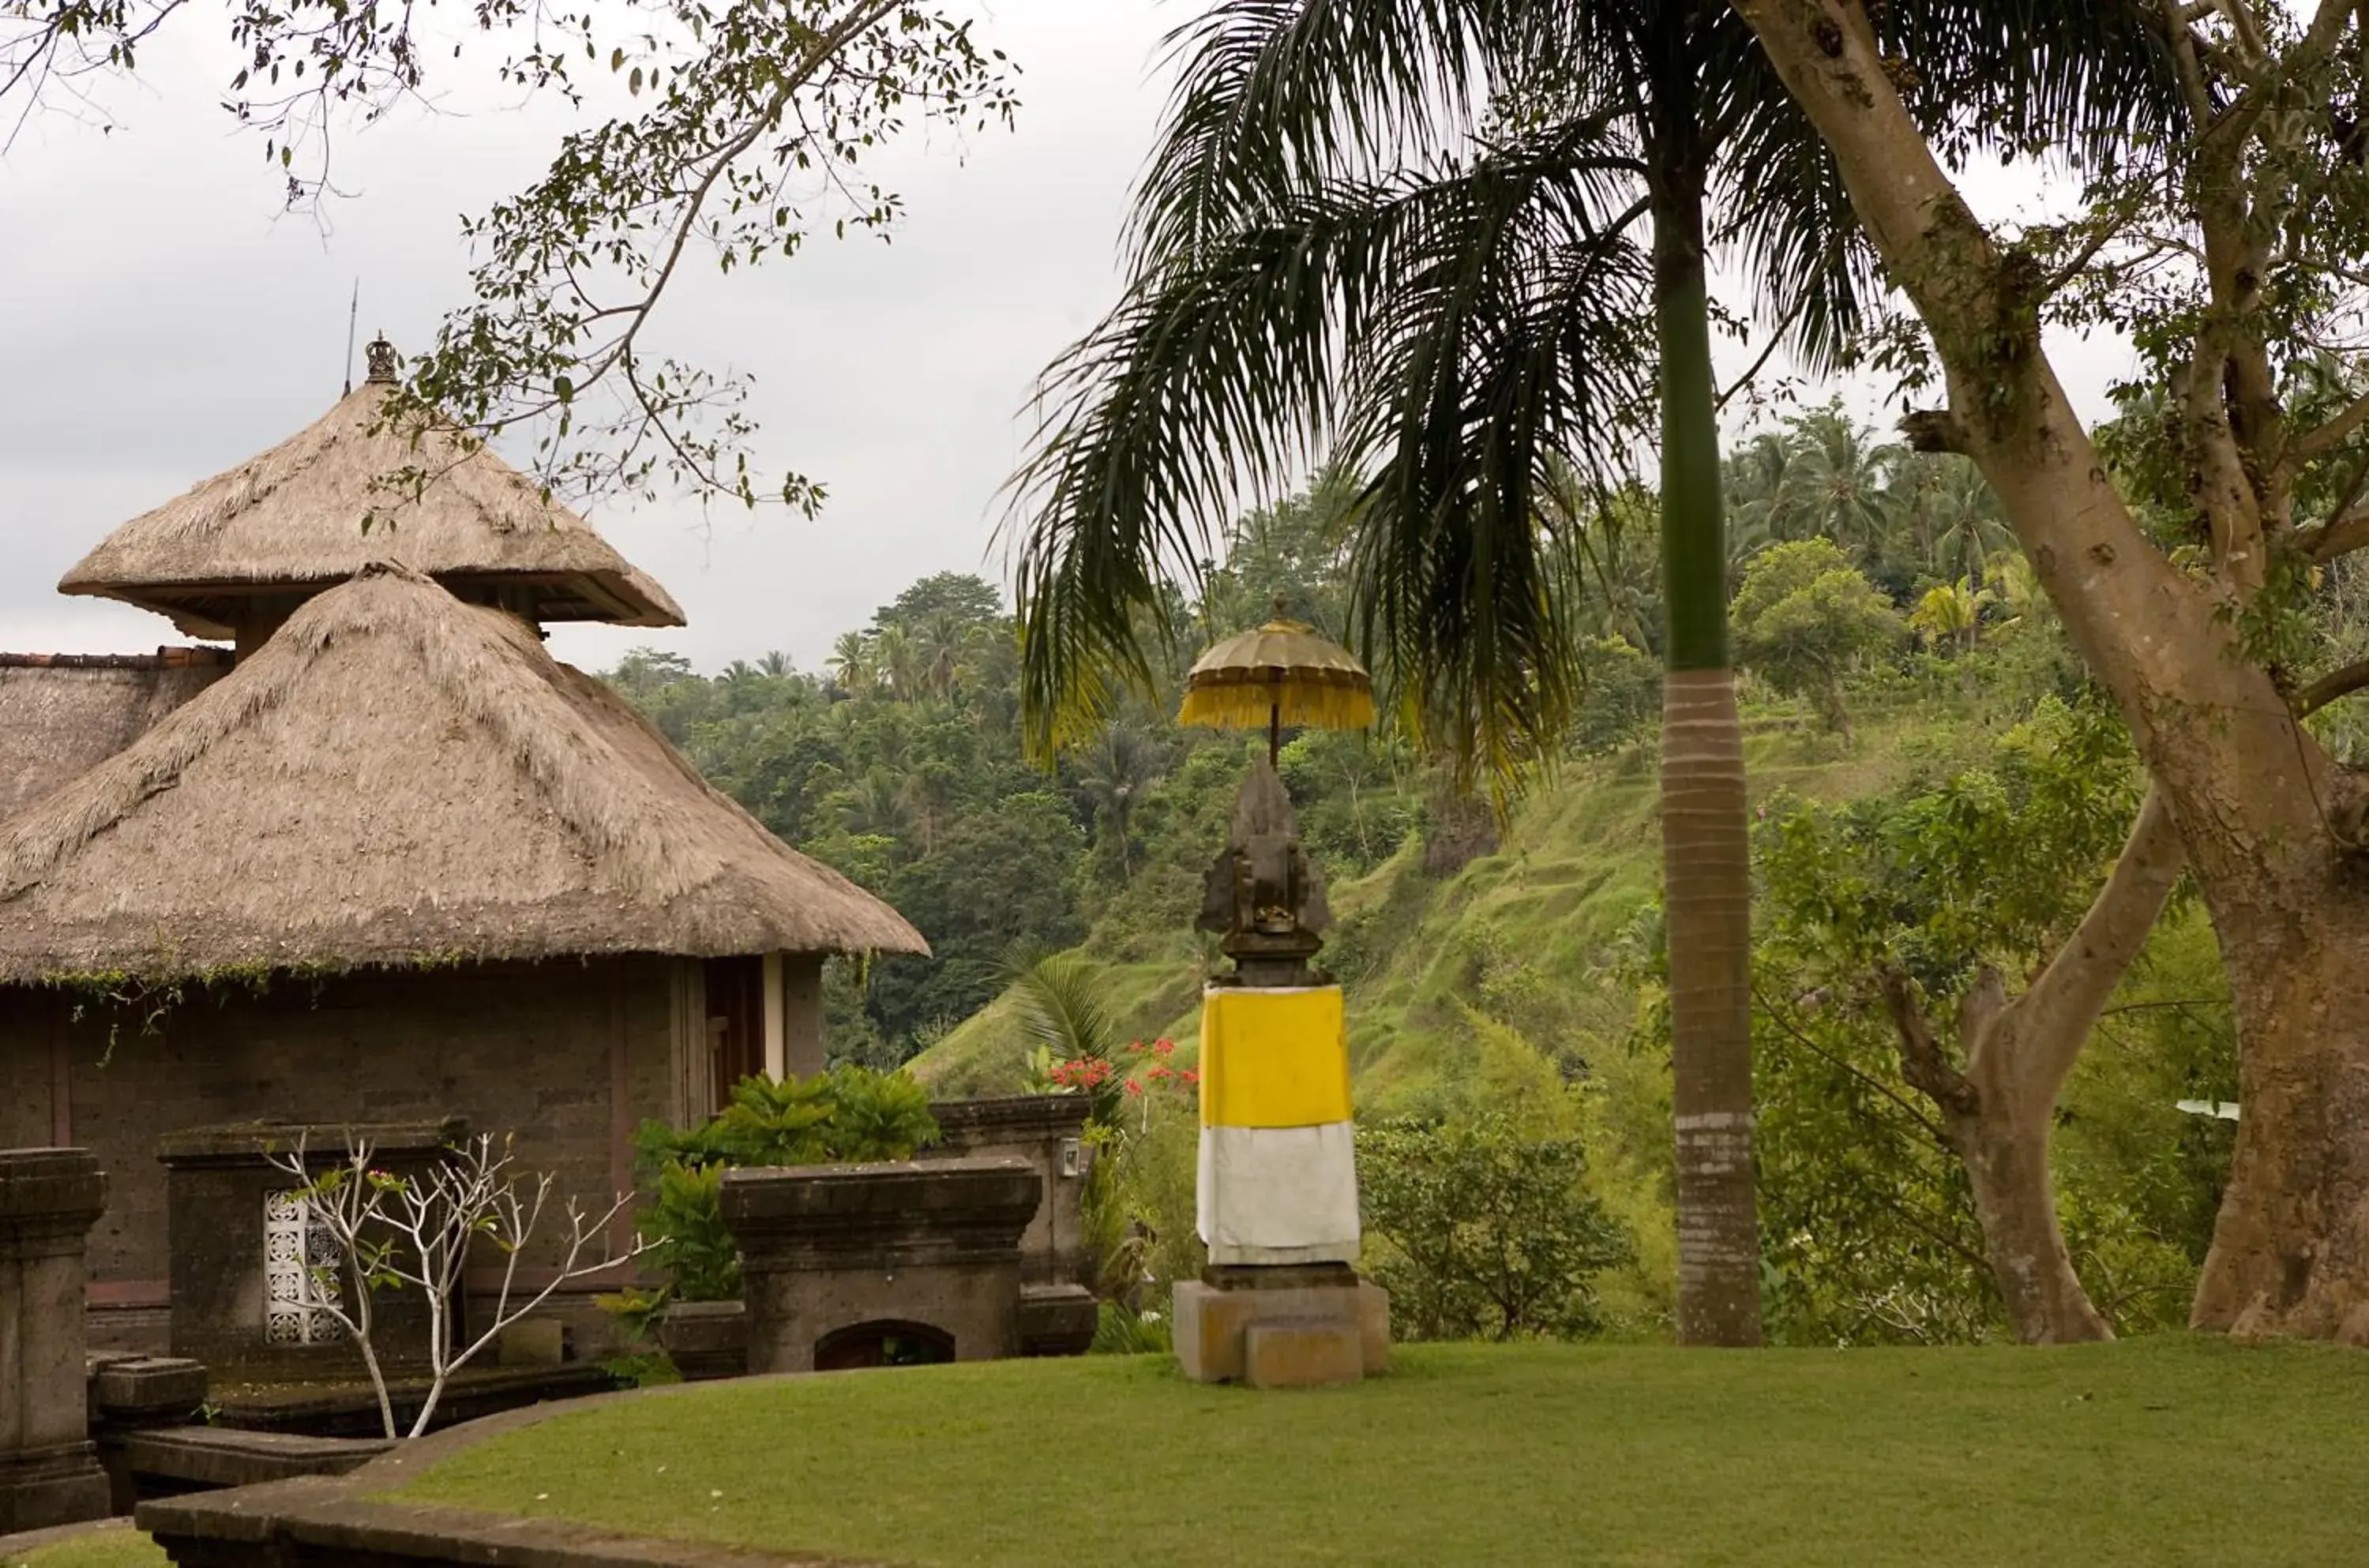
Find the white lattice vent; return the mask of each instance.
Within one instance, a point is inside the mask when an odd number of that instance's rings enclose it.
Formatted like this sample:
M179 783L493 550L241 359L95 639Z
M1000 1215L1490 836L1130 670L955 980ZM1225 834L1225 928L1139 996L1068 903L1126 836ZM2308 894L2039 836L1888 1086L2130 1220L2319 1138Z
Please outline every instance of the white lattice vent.
M263 1235L267 1296L266 1340L272 1345L298 1345L334 1343L344 1332L327 1308L342 1299L335 1271L339 1251L327 1227L315 1220L300 1191L280 1190L265 1194Z

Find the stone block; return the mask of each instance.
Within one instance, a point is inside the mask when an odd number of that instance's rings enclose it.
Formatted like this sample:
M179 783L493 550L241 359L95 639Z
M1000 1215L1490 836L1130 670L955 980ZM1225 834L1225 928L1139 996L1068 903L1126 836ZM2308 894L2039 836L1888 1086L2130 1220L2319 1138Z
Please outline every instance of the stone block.
M304 1475L345 1475L395 1446L394 1440L342 1438L212 1427L179 1427L127 1435L120 1442L125 1465L138 1483L138 1494L144 1498L187 1492L249 1486Z
M660 1345L686 1381L707 1380L745 1376L749 1362L748 1318L743 1301L676 1302L665 1310L656 1329Z
M1364 1373L1368 1376L1376 1375L1387 1369L1390 1341L1388 1291L1371 1283L1361 1280L1357 1288Z
M1090 1350L1099 1326L1100 1304L1092 1293L1080 1285L1024 1286L1020 1298L1018 1329L1021 1355L1034 1356L1082 1355Z
M319 1173L344 1162L351 1147L367 1144L372 1165L407 1178L422 1178L468 1130L464 1119L447 1117L399 1122L305 1124L256 1121L184 1128L159 1139L155 1156L166 1168L171 1351L223 1368L235 1368L274 1379L360 1377L362 1359L343 1330L320 1312L292 1305L279 1291L300 1288L304 1269L338 1261L326 1250L317 1257L300 1211L285 1207L285 1196L299 1184L272 1162L303 1150L306 1170ZM425 1359L430 1317L425 1295L418 1290L381 1291L374 1301L374 1341L384 1362L415 1363ZM353 1289L352 1278L340 1271L340 1289ZM277 1219L267 1218L273 1202L281 1204Z
M534 1317L513 1322L501 1330L496 1347L498 1364L506 1367L562 1365L567 1358L568 1342L567 1324L554 1317Z
M1177 1283L1172 1301L1172 1345L1184 1377L1198 1382L1237 1381L1242 1372L1242 1339L1251 1319L1252 1303L1242 1292L1220 1291L1198 1280Z
M741 1252L750 1371L771 1373L866 1365L887 1352L887 1340L929 1345L956 1360L998 1359L1017 1353L1021 1272L1020 1239L1042 1203L1042 1183L1034 1165L1020 1160L965 1158L923 1162L728 1171L722 1181L721 1212Z
M1083 1196L1095 1151L1084 1136L1092 1104L1084 1094L1049 1094L938 1102L930 1108L941 1129L941 1142L917 1155L921 1161L956 1158L1017 1158L1037 1167L1044 1198L1020 1242L1023 1279L1030 1285L1093 1285L1101 1267L1083 1234Z
M1356 1382L1364 1373L1364 1346L1360 1325L1337 1320L1309 1322L1274 1321L1252 1322L1243 1336L1242 1381L1255 1389L1311 1387Z
M1247 1344L1253 1329L1270 1323L1336 1332L1356 1350L1358 1375L1379 1373L1387 1366L1389 1340L1387 1292L1344 1271L1278 1270L1276 1277L1295 1282L1261 1286L1255 1270L1218 1271L1225 1284L1189 1280L1177 1285L1173 1304L1173 1340L1180 1368L1189 1379L1205 1382L1251 1381ZM1330 1276L1333 1283L1313 1284L1305 1281Z
M91 1420L119 1428L145 1425L177 1425L190 1417L205 1402L209 1385L208 1368L201 1363L189 1358L115 1354L93 1355L87 1384Z

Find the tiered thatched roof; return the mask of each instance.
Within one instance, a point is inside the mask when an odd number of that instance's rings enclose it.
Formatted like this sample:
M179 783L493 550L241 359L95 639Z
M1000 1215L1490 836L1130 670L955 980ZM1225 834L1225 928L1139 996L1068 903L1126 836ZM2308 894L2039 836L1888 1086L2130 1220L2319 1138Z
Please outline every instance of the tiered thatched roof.
M17 813L128 746L159 720L217 680L228 668L228 657L210 648L171 648L150 655L0 655L0 820Z
M408 432L381 417L391 386L374 380L348 395L308 429L118 529L61 579L61 592L110 597L166 614L189 635L226 636L242 619L241 601L268 589L316 589L351 577L371 560L394 559L475 600L497 600L540 621L592 620L638 626L681 626L683 612L664 589L625 561L581 519L487 451L440 428L413 441Z
M112 759L0 827L0 981L105 969L163 977L229 965L371 965L637 952L713 956L779 950L926 952L921 936L883 902L786 847L698 775L649 725L599 682L551 658L530 625L499 610L464 605L420 574L377 565L314 599L235 670Z

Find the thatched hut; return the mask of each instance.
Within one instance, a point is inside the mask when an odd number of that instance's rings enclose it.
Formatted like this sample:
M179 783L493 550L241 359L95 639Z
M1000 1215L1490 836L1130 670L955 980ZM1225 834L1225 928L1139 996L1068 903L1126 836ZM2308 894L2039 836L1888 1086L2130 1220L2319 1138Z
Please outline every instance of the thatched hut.
M0 1147L74 1143L97 1150L110 1173L109 1211L92 1239L94 1332L99 1344L160 1349L169 1298L163 1141L188 1129L246 1121L432 1124L448 1116L515 1141L522 1163L589 1199L630 1185L631 1131L647 1117L681 1124L708 1114L738 1077L821 1067L824 957L841 953L927 951L913 927L862 888L792 851L703 780L653 727L601 684L547 654L537 622L566 613L670 624L681 615L666 594L486 451L464 451L390 532L360 532L377 464L413 456L382 450L350 398L303 437L122 529L68 578L68 591L104 592L239 638L239 651L175 650L143 659L0 659Z
M397 561L434 579L464 601L505 607L532 622L589 621L649 627L681 626L683 612L663 588L632 566L577 515L462 431L386 412L395 376L395 351L383 338L371 344L371 376L306 430L120 527L61 579L61 592L114 599L168 615L187 635L234 638L242 651L258 644L306 598L380 560Z

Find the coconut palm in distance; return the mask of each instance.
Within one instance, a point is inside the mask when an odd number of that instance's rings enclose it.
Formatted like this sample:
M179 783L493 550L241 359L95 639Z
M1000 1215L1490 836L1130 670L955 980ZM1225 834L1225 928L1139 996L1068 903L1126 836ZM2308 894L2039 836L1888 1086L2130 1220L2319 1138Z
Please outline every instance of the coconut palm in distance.
M1476 774L1503 779L1552 750L1573 712L1576 672L1567 573L1539 502L1558 461L1607 481L1626 469L1657 408L1666 625L1663 791L1677 1160L1680 1340L1757 1344L1760 1284L1751 1172L1746 808L1726 625L1718 429L1705 257L1713 201L1768 313L1810 366L1829 364L1872 296L1831 160L1726 6L1604 0L1216 0L1171 38L1180 74L1129 227L1129 285L1110 315L1047 371L1036 441L1013 486L1024 693L1040 750L1093 730L1122 686L1152 680L1144 637L1176 634L1163 573L1194 570L1243 486L1282 487L1326 454L1368 477L1353 533L1353 635L1412 726ZM2171 91L2136 0L2094 5L1902 0L1885 13L1931 123L1971 146L1974 126L2020 143L2044 129L2100 143Z

